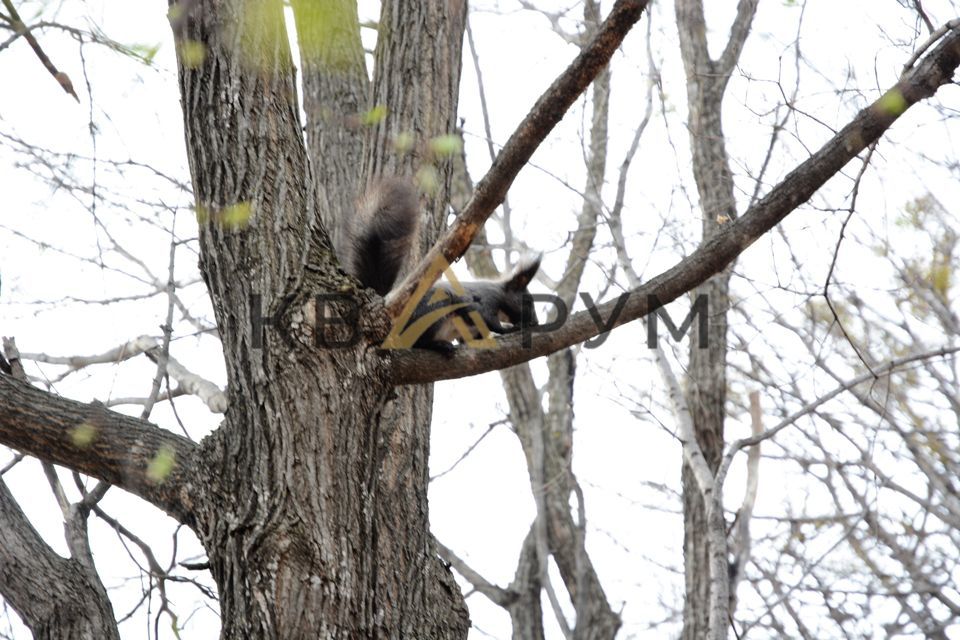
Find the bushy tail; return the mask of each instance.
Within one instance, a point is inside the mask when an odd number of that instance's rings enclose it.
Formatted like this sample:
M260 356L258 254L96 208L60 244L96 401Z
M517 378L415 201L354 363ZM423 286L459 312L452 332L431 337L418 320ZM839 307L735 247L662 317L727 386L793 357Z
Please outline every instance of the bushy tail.
M386 295L392 288L407 258L415 248L419 230L419 204L416 190L409 182L396 178L381 180L362 198L354 221L351 242L351 253L345 267L363 284L375 290L379 295Z

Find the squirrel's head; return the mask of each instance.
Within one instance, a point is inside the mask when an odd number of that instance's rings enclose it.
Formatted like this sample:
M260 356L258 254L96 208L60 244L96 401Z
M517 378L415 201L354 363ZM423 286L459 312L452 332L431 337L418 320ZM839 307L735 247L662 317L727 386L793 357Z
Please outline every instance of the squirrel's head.
M542 253L523 256L503 281L502 299L500 311L505 314L510 322L516 325L523 324L529 326L538 325L538 320L533 302L527 289L539 269L542 258Z

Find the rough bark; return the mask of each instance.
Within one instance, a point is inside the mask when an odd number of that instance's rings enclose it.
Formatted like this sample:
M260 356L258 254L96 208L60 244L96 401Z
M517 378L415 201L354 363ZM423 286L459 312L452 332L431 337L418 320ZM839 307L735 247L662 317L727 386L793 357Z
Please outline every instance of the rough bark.
M51 550L32 526L3 481L0 481L0 522L2 522L3 542L0 546L0 591L31 631L35 640L107 640L120 639L113 610L104 588L92 566L84 560L63 558Z
M78 504L70 504L59 482L52 462L43 461L42 465L62 511L65 537L70 558L63 558L51 549L34 528L0 477L0 529L3 533L4 544L0 546L0 593L20 616L35 638L46 640L77 638L85 640L120 638L111 602L94 564L88 538L87 521L92 505L104 496L110 485L102 482ZM26 377L14 339L4 337L3 342L3 371L19 381L25 381ZM97 436L92 425L86 422L83 433L92 440ZM42 593L47 597L37 598Z
M44 394L0 374L0 442L127 488L195 528L208 551L224 615L223 637L463 637L467 625L460 593L435 557L427 528L425 442L420 424L430 421L421 404L391 388L391 381L412 381L389 369L394 360L374 357L363 345L386 332L385 314L365 314L360 321L364 342L353 349L328 350L315 347L308 322L313 292L347 291L373 310L380 308L338 271L320 215L330 208L327 195L309 180L280 2L242 3L238 0L194 1L174 25L181 43L198 42L204 55L198 61L195 47L182 49L181 84L188 152L201 222L202 264L223 338L231 398L223 427L198 447L142 422L107 412L95 431L103 440L83 451L63 434L87 423L90 407ZM713 274L805 200L863 148L877 139L907 108L950 80L960 60L960 35L954 29L886 95L864 111L741 218L731 223L687 260L637 291L661 294L664 303ZM514 364L596 335L589 316L579 315L557 339L542 337L522 358L474 354L443 363L415 356L401 361L442 370L439 378ZM652 304L643 297L630 303L614 327L648 312ZM175 463L159 476L148 464L164 446ZM252 319L256 311L272 320L261 334Z
M538 555L534 528L532 527L524 541L518 561L514 579L509 586L509 591L517 596L504 606L511 618L512 640L544 640L542 600L541 565Z
M133 493L157 506L179 521L190 524L194 493L191 477L196 445L188 440L143 421L110 411L98 404L86 404L49 394L11 376L0 375L0 397L3 407L0 411L0 443L50 462L99 478ZM167 460L171 463L159 475L155 472L157 461Z
M230 406L222 427L203 443L197 474L205 490L196 525L220 593L224 638L391 637L460 638L468 624L460 592L436 556L428 528L426 501L429 406L412 393L397 394L388 383L385 369L366 349L366 339L352 349L321 349L313 342L309 319L322 311L311 306L311 295L332 291L352 292L352 284L338 270L322 219L333 220L329 193L311 179L298 114L294 76L279 2L251 3L202 1L182 26L181 39L202 43L206 55L199 66L181 58L181 87L188 154L201 221L201 267L212 297L223 341L230 391ZM415 25L417 7L408 3L386 8ZM257 312L272 319L260 336L251 317ZM244 213L238 225L231 216Z

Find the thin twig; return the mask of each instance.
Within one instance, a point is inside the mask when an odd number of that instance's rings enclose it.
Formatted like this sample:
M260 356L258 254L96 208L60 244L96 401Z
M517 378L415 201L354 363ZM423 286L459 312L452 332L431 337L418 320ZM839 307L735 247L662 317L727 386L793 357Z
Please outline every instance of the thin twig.
M20 17L11 0L0 0L9 13L14 29L25 38L43 65L60 85L66 93L74 97L79 104L80 100L74 89L71 81L68 75L64 72L58 70L43 50L36 39Z
M917 60L922 56L924 52L938 40L952 30L960 27L960 18L954 18L932 33L926 41L920 45L908 60L902 70L903 74L910 70Z
M871 366L866 360L860 350L854 342L839 317L828 293L832 277L839 257L840 247L845 235L845 230L856 210L856 204L862 179L873 155L877 143L873 142L870 146L854 181L848 213L841 227L829 269L825 281L822 294L833 316L834 320L863 365L873 374L873 370Z

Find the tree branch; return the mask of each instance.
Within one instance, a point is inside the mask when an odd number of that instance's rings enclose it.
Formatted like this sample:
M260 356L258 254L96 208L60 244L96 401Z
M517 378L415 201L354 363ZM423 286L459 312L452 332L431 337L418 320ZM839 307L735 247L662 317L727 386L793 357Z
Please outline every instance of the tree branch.
M730 613L728 562L727 558L728 548L723 510L723 485L716 481L696 436L696 427L682 389L662 350L658 348L655 352L655 359L667 389L677 423L677 437L681 441L683 461L691 470L701 497L706 507L707 537L708 542L710 587L709 640L726 638L726 628Z
M740 57L744 44L749 33L758 4L758 0L739 0L737 11L737 15L731 27L729 38L724 50L717 62L717 67L720 74L724 76L729 76Z
M461 257L489 216L504 199L509 186L540 144L561 119L567 110L606 64L647 5L647 0L618 0L608 17L600 27L596 36L543 94L506 143L488 172L478 183L471 199L446 233L430 250L417 266L386 298L387 312L394 318L399 315L420 283L440 258L450 264Z
M846 391L850 390L868 381L875 380L879 377L889 375L905 365L954 354L960 352L960 347L951 347L945 346L938 349L911 355L889 361L887 364L876 368L839 385L831 391L787 417L773 427L749 437L738 440L732 443L726 453L717 474L717 481L722 484L734 457L742 449L753 446L773 437L787 427L793 424L803 416L813 413L824 404Z
M195 445L188 440L146 422L110 411L97 404L86 404L52 395L6 375L0 375L0 443L37 457L108 482L141 497L159 507L178 520L189 525L192 521L189 479Z
M4 542L0 546L0 592L37 637L95 637L107 639L119 638L115 617L108 598L96 575L88 573L89 567L75 559L62 558L47 545L26 516L4 482L0 480L0 518Z
M0 594L12 604L36 637L88 637L119 638L118 630L107 593L94 564L87 533L87 519L89 512L84 501L75 505L70 503L51 463L44 461L42 465L63 515L66 541L71 559L62 558L45 543L33 527L4 482L0 479L0 531L4 532L5 545L0 545ZM17 380L27 381L14 338L3 338L3 349L10 364L10 372ZM102 497L109 485L101 482L94 492L98 499ZM40 590L52 597L39 599L35 596Z
M496 604L502 607L506 607L516 600L516 595L509 590L498 586L486 580L483 576L473 569L455 553L440 542L435 540L438 555L442 558L472 585L475 590L484 595Z
M716 489L713 474L710 469L695 435L695 426L681 386L670 366L662 349L654 349L655 360L667 390L677 426L677 437L681 443L684 462L691 468L700 493L705 503L709 504L713 493Z
M25 25L16 9L13 5L11 0L0 0L3 4L12 19L14 28L18 35L22 34L42 64L58 83L64 91L73 97L79 103L79 98L74 89L71 81L69 77L65 72L59 71L46 54L36 39L31 32L30 28Z
M748 450L746 467L747 475L746 486L741 505L736 517L736 526L730 546L733 557L730 573L729 595L730 601L729 610L731 618L736 611L737 587L745 575L746 565L750 558L752 542L750 534L750 525L757 496L759 483L759 469L761 448L759 443ZM763 433L763 417L759 391L752 391L749 395L752 437Z
M602 329L608 330L641 317L675 299L721 270L754 242L800 206L862 150L875 141L912 105L933 95L941 85L949 83L960 62L960 29L954 28L919 65L905 74L898 83L858 114L820 149L790 173L763 198L679 263L632 291L619 316L611 319L617 300L600 305L594 310L611 323ZM516 365L586 340L602 333L587 311L575 314L557 331L528 336L530 344L524 348L520 332L497 340L498 349L462 349L451 359L422 349L391 352L394 381L399 384L428 382L463 377ZM459 227L455 224L450 233L431 253L439 255L439 248L454 244L451 238ZM483 196L475 195L468 208L483 200ZM494 166L485 181L497 170Z
M225 413L228 403L226 395L216 384L194 373L185 367L181 363L168 353L164 356L164 351L154 337L145 334L99 354L84 356L52 356L42 353L31 353L21 354L21 359L57 365L66 365L70 368L54 380L61 380L69 374L94 364L113 364L130 359L140 354L144 354L155 362L166 358L166 373L180 384L180 393L188 393L201 399L213 413ZM113 399L112 404L123 404Z

